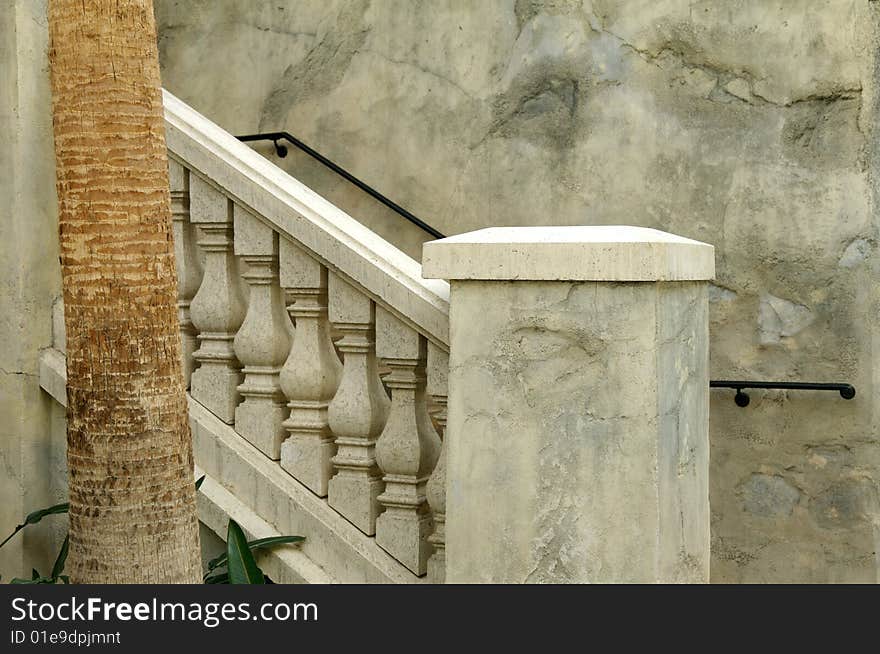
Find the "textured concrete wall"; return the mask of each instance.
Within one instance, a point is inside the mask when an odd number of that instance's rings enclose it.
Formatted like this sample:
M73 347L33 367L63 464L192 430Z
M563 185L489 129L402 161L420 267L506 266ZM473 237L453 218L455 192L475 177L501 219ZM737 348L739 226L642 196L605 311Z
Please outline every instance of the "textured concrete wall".
M717 581L869 581L878 580L878 482L880 471L874 379L878 276L874 125L877 4L866 0L528 0L487 2L378 0L262 1L156 0L164 81L170 90L234 133L281 129L293 132L448 234L490 225L639 223L715 244L719 274L711 293L711 370L713 378L848 380L858 387L858 397L849 403L832 394L755 392L749 409L738 409L727 391L713 391L711 423L712 578ZM392 219L385 209L293 153L281 163L305 182L415 255L424 236Z
M52 302L60 293L54 162L48 70L45 0L0 0L0 134L4 140L0 150L0 355L0 529L4 537L28 512L62 501L65 494L65 462L63 414L40 389L38 377L39 350L52 344ZM33 566L46 575L65 531L66 516L57 516L24 531L0 551L0 574L5 582L15 576L28 576ZM62 424L61 441L57 437L59 420Z
M453 433L447 461L447 579L452 582L535 583L706 582L709 577L708 441L706 435L708 392L702 381L706 375L706 284L697 282L675 283L510 282L452 281L449 435Z

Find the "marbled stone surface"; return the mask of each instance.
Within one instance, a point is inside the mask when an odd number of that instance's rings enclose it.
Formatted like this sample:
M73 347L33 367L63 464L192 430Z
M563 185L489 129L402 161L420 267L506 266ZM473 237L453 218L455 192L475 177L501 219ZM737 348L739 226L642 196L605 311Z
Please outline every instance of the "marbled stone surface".
M451 348L447 480L447 581L455 582L550 583L579 582L701 582L709 579L708 404L707 285L703 283L485 282L452 282ZM480 313L480 322L466 319Z

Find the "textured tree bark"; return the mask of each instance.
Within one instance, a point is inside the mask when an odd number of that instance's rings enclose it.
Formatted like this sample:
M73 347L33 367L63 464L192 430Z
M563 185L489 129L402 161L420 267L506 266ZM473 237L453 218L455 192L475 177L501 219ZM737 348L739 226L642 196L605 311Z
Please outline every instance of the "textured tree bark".
M49 0L50 55L65 322L67 338L68 456L70 499L70 546L68 569L72 581L82 583L199 583L201 569L190 432L180 358L180 339L176 315L177 285L174 265L166 146L155 25L151 0Z

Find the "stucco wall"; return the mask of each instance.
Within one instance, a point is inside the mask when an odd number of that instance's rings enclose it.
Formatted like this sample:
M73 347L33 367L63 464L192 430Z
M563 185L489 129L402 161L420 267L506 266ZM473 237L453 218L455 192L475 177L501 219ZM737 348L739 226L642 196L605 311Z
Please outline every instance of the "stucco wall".
M46 0L0 0L0 133L4 139L0 151L0 531L4 538L28 512L60 502L66 495L66 465L63 431L64 414L40 388L38 379L39 349L52 345L52 303L60 294L54 160L47 51ZM0 550L0 572L5 583L14 576L27 576L34 566L45 575L50 568L66 529L66 516L56 516L24 531Z
M562 224L631 224L655 227L712 243L717 247L718 276L711 294L711 377L851 381L859 393L850 403L831 393L752 392L752 406L739 410L727 391L713 391L711 410L712 579L716 581L876 581L878 577L880 447L877 430L874 352L878 303L877 221L874 210L874 111L877 4L866 0L531 0L506 1L302 0L156 0L164 85L233 133L288 129L447 234L493 225ZM276 162L415 256L425 236L303 157L294 154Z

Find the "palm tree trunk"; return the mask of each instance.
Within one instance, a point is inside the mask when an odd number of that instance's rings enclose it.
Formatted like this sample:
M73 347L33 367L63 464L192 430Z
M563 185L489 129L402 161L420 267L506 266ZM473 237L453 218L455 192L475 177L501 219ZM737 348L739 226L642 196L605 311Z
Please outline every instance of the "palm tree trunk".
M72 581L82 583L199 583L201 570L190 433L180 359L180 342L176 311L177 284L173 255L167 160L155 24L151 0L49 0L50 53L63 289L67 340L68 456L70 499L70 548L68 568Z

